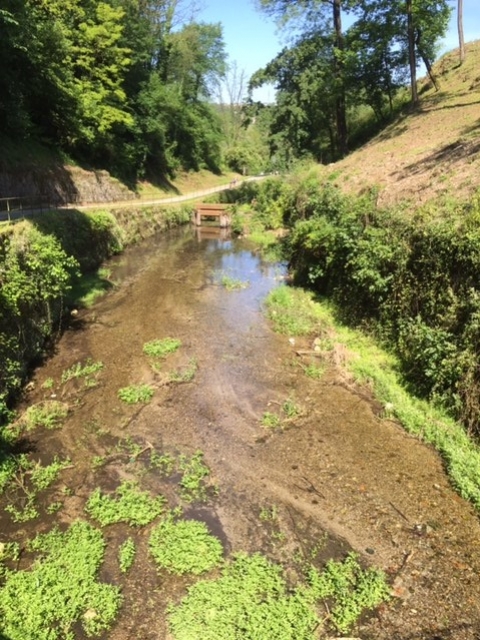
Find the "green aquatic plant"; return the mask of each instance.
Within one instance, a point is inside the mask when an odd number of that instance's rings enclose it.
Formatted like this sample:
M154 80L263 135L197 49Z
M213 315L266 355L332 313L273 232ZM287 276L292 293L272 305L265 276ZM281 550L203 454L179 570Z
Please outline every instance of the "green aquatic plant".
M49 400L36 404L29 406L20 419L20 425L25 427L28 432L38 427L42 427L48 429L55 429L61 427L64 419L67 417L69 409L68 404L54 400Z
M123 542L121 546L120 546L118 555L120 571L125 574L131 567L134 561L136 553L136 547L134 542L131 537Z
M21 571L6 570L3 585L0 589L0 616L2 631L9 640L71 640L74 636L74 627L79 623L88 636L98 636L110 627L114 621L121 602L121 596L117 587L97 581L97 572L103 560L105 543L101 532L85 522L79 521L74 523L63 533L55 529L46 534L39 535L31 542L30 548L39 555L29 570Z
M104 495L98 487L90 496L85 507L86 512L103 526L125 521L132 526L142 526L148 524L164 511L166 501L164 497L159 495L153 496L147 492L140 490L137 484L125 481L115 490L113 495Z
M164 358L168 355L177 351L181 345L181 340L175 338L168 337L161 339L156 339L145 343L143 347L143 351L148 357Z
M131 385L118 390L118 396L121 400L127 404L131 404L148 403L152 399L154 392L153 388L148 385Z
M210 475L210 469L204 464L203 459L204 455L202 451L197 451L190 457L183 455L179 456L178 467L182 473L182 477L180 481L180 486L181 496L185 501L190 502L197 500L202 501L206 500L207 494L204 479Z
M228 640L235 638L252 640L314 640L323 625L316 613L319 604L323 602L330 612L329 621L332 627L341 633L347 633L363 613L389 599L389 591L384 574L375 569L363 570L354 555L350 555L343 562L330 561L323 572L311 567L307 571L307 581L293 589L288 587L281 567L259 554L250 555L238 554L223 568L220 578L200 581L190 587L188 594L180 604L170 606L168 614L169 627L175 640L189 640L196 637L205 640Z
M104 368L104 364L99 361L96 362L88 358L84 365L79 362L63 372L61 379L62 383L65 383L73 379L83 378L85 381L85 386L94 386L97 382L99 372Z
M209 532L205 523L193 520L176 520L170 515L154 528L150 536L149 543L150 552L158 566L174 574L181 575L186 573L197 575L204 573L219 565L222 559L223 549L219 540Z

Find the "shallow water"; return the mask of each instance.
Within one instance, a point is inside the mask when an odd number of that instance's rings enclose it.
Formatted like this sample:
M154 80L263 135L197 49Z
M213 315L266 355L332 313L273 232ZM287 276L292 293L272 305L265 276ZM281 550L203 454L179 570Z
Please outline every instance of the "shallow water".
M323 379L308 379L299 365L305 360L296 353L310 350L314 336L294 341L273 333L262 309L266 294L285 280L285 266L266 263L245 240L231 239L223 230L187 228L161 235L130 249L108 263L114 288L89 310L81 310L59 341L54 354L36 371L26 405L54 397L68 404L70 414L61 430L34 431L27 442L34 458L49 462L57 454L73 461L52 490L39 497L41 518L16 526L4 512L0 519L4 538L22 540L59 522L63 526L84 515L84 505L94 487L112 491L123 479L139 481L143 488L165 495L171 507L182 505L186 516L203 520L221 540L226 553L260 551L283 563L294 583L299 570L294 557L312 558L320 566L326 558L341 557L353 547L364 559L389 571L393 581L401 578L399 602L366 624L363 636L383 639L434 638L428 629L435 627L448 638L476 639L480 597L480 533L476 515L450 488L437 454L404 433L397 424L379 418L367 390L360 390L327 360ZM168 638L164 613L167 601L183 596L187 580L157 574L148 556L148 529L133 530L124 524L106 528L107 554L101 578L122 586L125 601L116 626L105 636L112 640L150 640ZM151 447L160 453L190 456L200 449L211 472L208 502L185 504L178 493L178 474L166 478L148 464ZM105 364L96 386L86 387L82 379L61 383L63 371L88 359ZM145 342L166 337L179 338L182 347L154 368L143 352ZM115 553L127 535L133 535L139 548L133 571L125 576L119 572ZM148 405L126 405L118 399L118 389L135 384L149 384L156 392ZM284 427L273 431L261 425L265 412L281 415ZM301 412L294 421L283 420L282 407L287 399L295 403ZM194 362L196 370L192 381L172 384L170 374L183 375ZM244 283L245 287L229 291L221 284L224 278ZM52 500L63 503L57 515L46 515L45 509ZM275 507L276 519L260 518L262 512ZM138 456L127 451L127 442L134 443L141 452ZM26 569L31 559L25 553L18 567ZM455 620L459 609L467 622L460 627ZM469 568L452 574L452 565ZM54 387L46 389L44 382L52 378Z

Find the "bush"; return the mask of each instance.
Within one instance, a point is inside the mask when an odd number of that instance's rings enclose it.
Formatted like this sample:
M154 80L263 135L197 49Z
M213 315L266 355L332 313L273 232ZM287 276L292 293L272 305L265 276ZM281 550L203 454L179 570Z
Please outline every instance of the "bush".
M371 197L351 198L343 195L329 183L322 186L309 179L296 189L295 206L289 217L292 230L288 245L291 265L297 281L336 301L344 320L370 328L393 348L401 360L405 376L415 393L435 400L447 409L473 432L480 434L480 371L478 364L480 333L480 196L468 205L450 210L408 217L397 212L376 210Z

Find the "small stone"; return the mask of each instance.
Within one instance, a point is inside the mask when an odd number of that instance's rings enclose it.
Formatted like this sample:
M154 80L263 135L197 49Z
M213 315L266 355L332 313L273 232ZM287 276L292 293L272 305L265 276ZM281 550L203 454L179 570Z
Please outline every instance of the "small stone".
M372 548L369 547L365 549L365 551L366 553L371 555L375 554L375 550Z
M88 609L83 616L86 621L95 619L98 615L96 611L92 609Z

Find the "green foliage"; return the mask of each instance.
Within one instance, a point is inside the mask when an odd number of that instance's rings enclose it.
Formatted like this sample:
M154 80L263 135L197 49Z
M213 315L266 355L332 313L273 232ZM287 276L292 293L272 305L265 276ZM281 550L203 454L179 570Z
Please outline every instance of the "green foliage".
M72 379L83 378L85 379L85 386L94 386L96 383L98 373L102 370L104 366L102 362L95 362L89 359L84 365L77 363L62 373L61 382L65 383Z
M5 450L0 452L0 494L4 492L5 488L13 477L17 468L17 462L14 456L10 454Z
M179 468L182 473L182 478L180 482L181 497L188 502L199 501L205 501L207 497L206 486L203 480L210 475L210 471L203 461L203 451L197 451L189 458L184 455L180 456L178 463Z
M289 397L282 405L282 410L285 415L288 419L292 419L299 416L300 410L297 404Z
M153 388L148 385L130 385L132 386L125 387L118 390L118 397L124 402L128 404L148 403L152 399L154 392Z
M168 355L177 351L181 345L181 340L174 338L168 337L163 339L156 339L144 344L143 348L143 352L150 357L160 358L164 358Z
M272 291L268 296L266 300L266 305L268 316L272 321L275 329L278 333L294 336L298 336L307 335L313 333L321 327L318 307L314 304L311 294L305 291L296 291L286 286L280 286Z
M167 176L180 167L197 169L206 166L218 170L220 162L220 139L218 118L206 100L225 69L225 53L220 25L190 22L173 30L174 23L182 23L175 2L153 4L147 12L139 3L88 2L51 0L40 4L34 0L14 1L11 11L2 11L0 17L3 37L0 49L5 65L0 74L0 90L3 97L0 107L0 135L9 134L15 140L33 139L51 145L91 166L102 166L131 182L143 175Z
M112 496L103 494L98 487L90 496L85 507L86 512L103 526L120 522L126 522L132 526L143 526L151 522L164 511L165 499L161 496L152 496L147 492L141 491L135 483L124 481L116 490Z
M329 561L324 569L320 574L316 569L311 568L308 575L310 585L314 598L318 600L329 599L331 620L336 629L342 633L347 633L365 610L371 609L390 598L389 589L383 573L375 568L364 570L359 566L356 554L349 554L344 562Z
M136 547L134 542L131 537L123 542L121 546L120 546L118 555L120 571L125 574L131 567L134 561L136 553Z
M271 506L273 507L265 507L261 509L259 517L260 517L260 520L268 522L269 521L276 521L278 517L278 509L276 505Z
M169 381L175 383L185 383L190 382L193 380L198 369L198 364L196 358L190 358L188 362L187 366L175 372L170 373L169 377Z
M279 416L271 412L266 411L263 415L261 421L262 426L271 429L278 429L281 425L281 420Z
M0 235L0 359L2 366L0 373L0 412L4 418L8 416L7 405L12 396L18 392L26 370L26 361L39 357L42 353L45 341L50 334L58 325L61 315L63 300L70 287L70 281L77 268L77 261L66 254L53 236L46 236L39 232L32 224L24 222Z
M248 282L243 281L235 278L226 273L222 273L220 277L220 285L228 291L232 291L244 289L244 288L248 287Z
M328 3L311 0L299 2L285 2L281 0L260 0L259 7L276 18L282 27L287 28L293 21L296 37L273 60L253 75L250 81L250 89L272 82L276 90L276 104L271 106L270 141L272 155L281 166L291 164L292 160L310 155L317 161L331 162L347 153L347 136L353 120L357 119L357 139L365 136L366 131L359 133L357 111L368 106L378 123L385 124L394 113L397 94L401 93L410 71L408 50L409 32L406 6L379 0L358 0L349 3L341 2ZM412 31L415 56L427 66L433 62L439 43L447 30L451 8L446 0L439 0L435 2L412 3ZM349 28L343 33L341 26L343 13L348 13Z
M5 508L6 512L10 513L13 522L18 523L22 523L27 522L36 518L40 515L33 496L29 496L20 509L13 504L8 504Z
M68 458L62 461L56 456L50 465L44 466L30 461L29 463L22 464L22 468L28 469L31 481L34 487L37 491L43 490L49 487L58 477L61 471L71 465L71 460Z
M177 575L188 574L199 575L208 571L219 565L222 559L223 551L220 541L214 536L210 534L205 524L194 520L176 520L170 515L152 530L149 540L150 552L158 566L165 569L169 572Z
M42 427L50 430L58 428L62 426L62 422L68 414L69 409L67 404L59 401L49 400L36 404L30 405L20 419L20 423L28 432L38 427Z
M248 556L240 553L223 570L220 579L197 582L191 587L187 596L177 607L171 607L168 620L173 637L177 640L186 640L192 638L201 638L205 640L270 640L274 638L280 640L312 640L319 622L312 608L309 600L300 589L290 595L281 574L281 568L260 555Z
M101 533L86 522L75 522L64 534L55 529L46 534L38 535L31 543L31 549L39 554L30 571L6 571L4 584L0 589L0 617L2 621L2 630L10 640L60 640L64 638L73 638L74 626L79 622L88 636L98 636L112 625L122 600L117 587L97 582L96 575L104 555L104 541Z
M15 562L19 560L21 553L21 549L19 543L15 542L0 542L0 573L1 571L1 564L6 560L11 560Z
M20 509L12 502L5 507L5 511L9 512L14 522L25 522L38 517L39 513L36 502L37 494L41 491L46 489L56 481L61 471L71 465L70 459L61 460L57 457L48 465L44 466L24 455L21 455L12 460L13 464L9 476L5 476L5 486L14 479L18 489L16 497L16 503L20 504Z
M326 365L320 365L310 364L308 365L303 365L302 368L304 372L307 377L318 380L322 378L325 373L326 369Z
M176 460L175 457L168 453L160 454L154 450L152 450L150 456L150 465L155 468L159 470L162 474L167 476L171 474L175 468L176 464Z
M240 639L245 640L313 640L320 622L314 611L315 604L327 601L332 608L330 617L334 628L343 633L348 632L363 612L389 599L389 591L382 573L374 569L363 571L352 554L343 562L330 561L321 574L311 566L308 570L308 585L300 585L294 589L289 589L282 575L282 569L259 554L251 556L239 554L223 569L221 577L215 580L201 581L191 587L187 596L178 606L169 608L169 625L175 640L183 640L200 637L206 640Z

